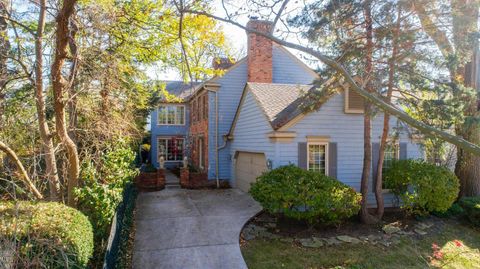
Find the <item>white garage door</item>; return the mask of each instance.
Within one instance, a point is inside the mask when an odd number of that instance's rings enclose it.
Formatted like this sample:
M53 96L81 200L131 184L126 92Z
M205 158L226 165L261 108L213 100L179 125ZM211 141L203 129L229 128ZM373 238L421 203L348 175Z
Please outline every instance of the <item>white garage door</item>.
M255 182L256 178L262 174L267 168L265 154L261 153L239 152L236 159L235 170L236 187L246 192L250 189L250 183Z

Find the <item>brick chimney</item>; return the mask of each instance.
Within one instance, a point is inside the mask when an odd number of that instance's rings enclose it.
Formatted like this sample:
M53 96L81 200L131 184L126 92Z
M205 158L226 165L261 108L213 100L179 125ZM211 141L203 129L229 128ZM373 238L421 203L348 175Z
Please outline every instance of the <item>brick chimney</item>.
M248 82L272 83L273 72L272 67L272 41L269 39L255 33L247 33L248 39ZM269 33L272 27L272 22L251 18L246 27L260 32Z

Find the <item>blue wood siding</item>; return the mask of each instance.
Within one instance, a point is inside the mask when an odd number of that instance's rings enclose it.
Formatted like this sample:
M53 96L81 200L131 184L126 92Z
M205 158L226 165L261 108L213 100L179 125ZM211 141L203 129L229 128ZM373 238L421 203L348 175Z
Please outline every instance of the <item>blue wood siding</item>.
M240 115L237 121L235 129L233 141L231 142L232 156L239 151L265 153L267 160L276 160L275 155L275 150L276 144L270 141L270 140L267 136L268 133L274 131L264 115L264 114L258 106L251 92L250 91L246 94L244 102L240 110ZM235 173L232 172L231 179L233 187L235 185ZM231 171L234 171L235 164L232 160Z
M220 148L223 144L223 135L226 135L229 131L245 85L247 80L247 65L246 61L243 61L224 75L223 77L218 78L215 82L221 85L221 86L217 93L211 92L209 94L209 167L208 172L210 180L216 178L215 170L216 158L216 143ZM230 166L231 160L229 146L227 143L226 147L220 150L218 155L219 161L219 173L218 177L221 179L230 179ZM218 140L217 142L215 133L216 129L216 121L215 94L218 94Z
M317 77L310 71L293 55L285 51L286 49L274 44L272 54L273 79L273 83L296 84L311 84L314 80Z
M250 116L256 113L261 113L254 99L250 97L246 99L241 111L237 126L234 131L234 138L231 149L231 155L238 151L260 151L265 153L267 159L271 159L274 168L282 165L293 164L297 165L298 157L298 143L307 141L306 136L312 135L317 136L330 136L330 142L337 142L337 179L353 187L359 192L363 161L363 114L347 114L343 113L344 105L344 95L340 94L333 97L318 110L307 115L300 121L291 127L288 131L296 131L296 137L292 142L280 142L272 143L265 134L269 125L265 121L264 117ZM410 141L405 131L400 134L400 142L407 142L407 158L423 158L423 153L420 146ZM372 142L379 142L383 126L383 114L379 113L372 122ZM392 195L385 195L386 206L392 206L393 199ZM375 199L373 193L369 197L369 203L374 205ZM397 126L397 120L392 117L391 122L392 126ZM247 129L247 125L253 126ZM251 137L244 140L243 137Z
M152 163L157 169L159 166L157 152L158 154L158 137L164 137L181 136L186 137L188 132L189 120L189 106L185 103L185 125L158 125L158 108L154 110L150 113L151 119L151 151L150 151ZM172 167L177 165L181 162L167 162L166 165L168 167Z
M223 135L227 134L231 127L242 93L247 82L247 61L245 60L227 73L222 77L218 78L215 82L221 85L218 91L218 115L219 119L218 128L218 145L223 146ZM273 79L273 83L306 84L312 83L316 76L307 70L302 63L298 61L291 55L283 49L278 47L278 45L273 45L273 56L272 65ZM215 172L215 164L216 160L215 149L215 93L210 93L209 112L209 179L213 179L216 177ZM231 179L232 175L231 170L232 157L230 147L230 143L227 143L225 147L219 151L219 179Z

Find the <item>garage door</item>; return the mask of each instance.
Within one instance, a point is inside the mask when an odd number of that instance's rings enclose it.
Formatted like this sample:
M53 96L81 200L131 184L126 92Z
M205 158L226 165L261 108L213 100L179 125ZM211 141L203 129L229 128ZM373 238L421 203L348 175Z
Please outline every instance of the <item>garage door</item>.
M264 153L239 152L236 159L235 170L236 187L246 192L250 189L250 183L255 182L256 178L263 172L267 170L266 159Z

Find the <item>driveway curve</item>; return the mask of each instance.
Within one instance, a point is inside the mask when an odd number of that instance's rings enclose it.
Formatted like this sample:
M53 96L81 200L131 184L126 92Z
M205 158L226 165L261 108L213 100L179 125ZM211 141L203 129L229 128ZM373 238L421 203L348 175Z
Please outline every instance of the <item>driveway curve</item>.
M217 190L197 190L167 189L159 192L141 193L137 199L136 230L134 245L133 264L133 269L167 268L171 269L176 268L207 268L211 269L222 268L247 268L241 253L239 243L239 236L242 228L247 221L261 210L261 206L247 194L237 189Z

